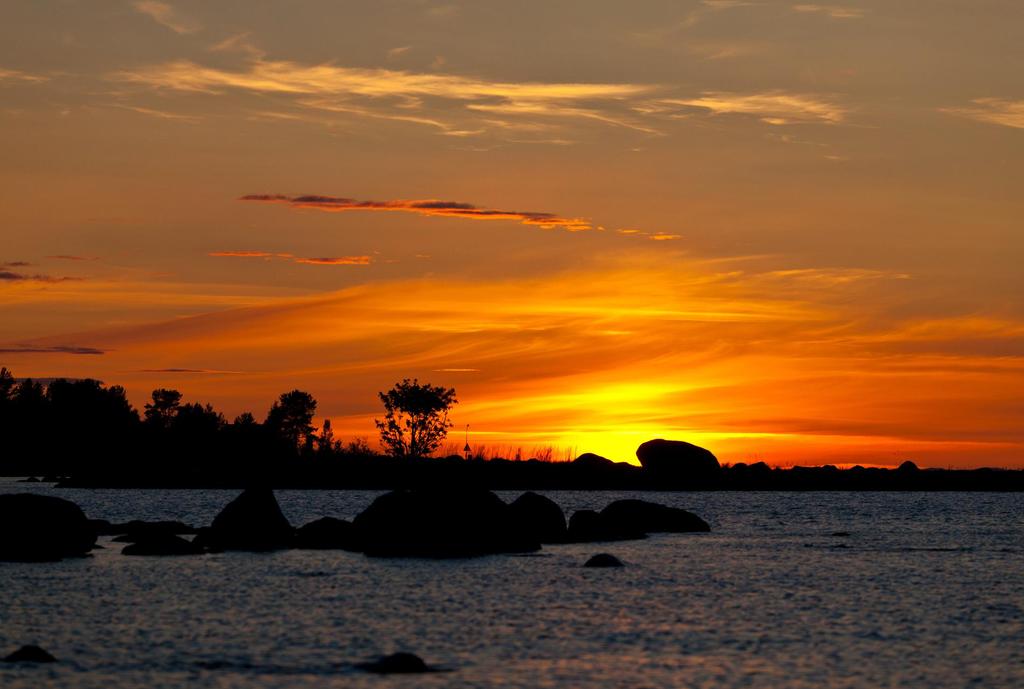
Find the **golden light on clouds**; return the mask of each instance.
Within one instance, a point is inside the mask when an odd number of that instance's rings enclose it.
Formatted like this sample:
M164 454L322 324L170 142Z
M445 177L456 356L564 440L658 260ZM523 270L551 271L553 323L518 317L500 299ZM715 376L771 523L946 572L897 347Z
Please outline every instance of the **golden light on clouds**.
M911 455L923 465L1024 465L1024 270L1020 179L1024 178L1021 24L1015 3L944 2L700 0L680 3L320 3L315 11L255 0L244 7L165 0L20 4L0 35L0 363L22 376L92 376L127 387L137 405L152 388L170 385L232 413L262 409L280 392L301 386L315 395L340 436L372 436L377 392L408 376L459 389L458 423L470 423L477 441L505 447L565 446L629 460L636 445L654 435L702 442L728 461L891 463Z

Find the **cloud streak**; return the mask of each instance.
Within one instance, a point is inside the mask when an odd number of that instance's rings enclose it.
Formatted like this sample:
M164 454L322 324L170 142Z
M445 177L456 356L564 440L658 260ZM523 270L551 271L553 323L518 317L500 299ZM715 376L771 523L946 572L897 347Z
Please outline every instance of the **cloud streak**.
M732 115L753 116L766 123L774 125L801 124L838 124L844 121L848 111L845 107L817 95L793 93L778 90L756 93L741 93L718 91L706 91L698 98L680 99L662 99L654 102L653 107L681 107L692 110L709 112L714 115Z
M0 347L0 353L5 354L60 354L83 355L102 355L106 353L106 350L91 347L68 345L38 346L32 345L16 345L14 346Z
M25 274L7 270L0 270L0 282L14 283L31 282L56 283L70 281L79 281L83 278L65 276L57 277L44 274ZM15 262L11 264L4 265L29 265L22 262Z
M565 217L549 212L503 210L476 206L468 203L427 199L419 200L359 201L351 198L315 195L290 196L277 194L253 194L240 197L240 201L284 204L295 209L312 209L329 212L374 211L411 213L424 216L447 217L474 220L509 220L546 229L560 228L571 232L591 230L592 224L586 219Z
M265 260L283 259L296 263L310 265L356 265L363 266L372 264L372 258L367 255L357 255L326 257L298 257L291 253L279 252L271 252L255 250L227 250L210 252L208 256L215 257L244 258L261 258Z
M862 19L866 14L865 10L858 8L834 5L808 4L797 4L792 6L792 10L799 13L803 13L820 14L835 19Z
M197 23L184 18L168 3L157 0L139 0L133 3L135 10L148 17L162 26L178 34L188 34L198 32L202 27Z
M435 127L447 134L466 136L490 130L484 120L495 113L517 118L586 120L653 133L653 129L637 121L628 104L639 97L662 88L652 84L562 82L507 82L443 73L422 73L382 68L358 68L327 64L308 64L255 57L245 69L234 70L205 66L186 59L112 74L114 80L170 91L216 94L232 91L290 96L297 107L347 115L390 119Z
M1011 128L1024 129L1024 100L1011 100L999 98L980 98L972 101L972 105L965 107L954 107L940 109L945 113L989 124L995 124Z

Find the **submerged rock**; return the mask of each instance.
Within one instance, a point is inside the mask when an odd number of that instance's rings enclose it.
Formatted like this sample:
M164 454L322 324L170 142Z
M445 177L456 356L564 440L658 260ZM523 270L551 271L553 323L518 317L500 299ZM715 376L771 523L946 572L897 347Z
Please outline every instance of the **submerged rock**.
M52 663L57 662L56 658L46 651L38 646L34 645L25 645L16 651L3 658L3 662L12 663Z
M122 549L122 554L132 556L171 556L204 554L202 547L178 536L171 534L164 533L148 535Z
M416 489L390 492L377 498L370 506L356 517L353 523L366 555L384 557L418 557L433 558L470 557L498 553L535 551L540 548L539 542L522 533L514 522L511 508L492 492L479 489Z
M76 504L62 498L25 493L0 495L0 560L15 561L56 561L66 557L84 556L96 543L96 534L83 512Z
M403 674L424 673L434 671L420 658L413 653L400 652L386 656L374 661L356 664L356 667L365 671L380 674Z
M592 568L623 567L623 563L616 557L607 553L599 553L588 559L583 566L585 567Z
M601 511L601 518L605 521L627 531L638 531L646 533L666 532L677 533L710 531L710 527L703 519L688 511L638 499L626 499L612 502Z
M296 531L293 547L301 549L337 549L355 551L361 550L353 524L347 521L330 517L323 517L300 527Z
M209 550L231 550L264 551L286 548L292 545L294 530L282 513L272 490L266 487L246 489L217 515L211 526L200 530L194 543Z
M525 492L509 505L513 522L523 535L540 543L562 543L566 541L568 534L565 516L560 506L551 499L533 492Z
M686 442L655 439L641 444L636 451L636 455L645 471L657 479L667 481L674 485L705 485L717 481L721 472L721 467L716 457L708 450Z

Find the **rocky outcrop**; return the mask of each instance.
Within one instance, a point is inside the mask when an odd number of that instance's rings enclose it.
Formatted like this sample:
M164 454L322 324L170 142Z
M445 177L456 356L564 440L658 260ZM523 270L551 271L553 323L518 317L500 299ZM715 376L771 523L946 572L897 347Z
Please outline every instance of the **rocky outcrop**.
M568 534L565 516L560 506L551 499L533 492L525 492L509 505L512 520L521 534L534 541L541 543L562 543L566 541Z
M15 561L56 561L66 557L74 557L86 555L96 543L96 533L80 508L70 501L57 497L32 494L0 494L0 560Z
M708 532L711 528L703 519L688 511L638 499L627 499L612 502L600 512L602 521L629 532L636 531L646 533L669 532L674 533L697 532Z
M293 544L294 530L282 513L271 488L261 487L246 489L217 515L210 527L199 530L194 543L199 546L212 551L227 550L266 551L287 548Z
M361 551L362 548L352 523L347 521L330 517L325 517L301 526L296 532L293 547L300 549L336 549L354 551Z
M355 518L353 525L367 555L385 557L416 557L435 558L470 557L497 553L526 552L538 550L541 545L516 529L511 509L492 492L478 489L416 489L390 492L377 498L369 507Z
M641 444L637 449L636 454L644 470L654 480L665 482L667 487L683 487L692 488L713 485L720 479L721 467L716 457L708 450L686 442L655 439Z

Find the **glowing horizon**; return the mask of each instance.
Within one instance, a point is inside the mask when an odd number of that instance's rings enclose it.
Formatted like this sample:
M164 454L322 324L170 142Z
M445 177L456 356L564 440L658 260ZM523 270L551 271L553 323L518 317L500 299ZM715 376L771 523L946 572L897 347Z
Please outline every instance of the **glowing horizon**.
M226 413L262 412L279 393L298 387L313 393L340 438L375 437L376 392L407 376L458 389L454 434L469 423L474 445L586 451L629 462L638 443L659 436L705 445L725 462L891 465L909 457L923 466L1024 466L1024 241L1019 181L1024 175L1024 104L1012 5L989 8L964 26L965 1L924 9L871 0L829 5L757 2L590 3L584 12L556 3L358 2L343 10L326 1L295 12L257 1L243 18L214 3L123 1L104 5L35 3L14 8L0 30L0 227L0 362L20 377L90 377L125 386L137 408L155 387L173 387Z

